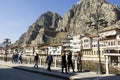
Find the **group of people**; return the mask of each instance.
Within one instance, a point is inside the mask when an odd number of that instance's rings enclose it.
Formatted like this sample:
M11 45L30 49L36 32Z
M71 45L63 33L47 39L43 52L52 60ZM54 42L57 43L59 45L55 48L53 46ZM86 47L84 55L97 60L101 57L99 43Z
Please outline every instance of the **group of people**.
M60 72L64 73L64 68L66 73L70 72L70 68L71 66L74 73L74 67L72 61L72 54L71 50L68 54L67 58L66 59L66 55L64 51L61 56L62 56L62 60L61 63L62 67L62 71ZM68 71L67 69L68 67Z
M60 72L64 73L64 69L65 69L65 73L66 73L70 72L70 68L71 66L74 73L74 68L72 60L72 52L70 50L66 59L66 55L64 51L61 56L62 56L62 60L61 63L62 67L62 71ZM77 68L80 73L82 70L82 66L81 55L82 54L78 53L77 58Z
M53 57L52 57L51 53L49 53L46 59L46 63L48 64L47 70L50 71L51 71L51 65L53 61ZM39 57L37 53L36 54L34 58L34 63L35 61L34 68L38 68Z
M74 72L74 68L72 60L72 53L73 52L69 51L67 58L65 53L64 51L61 55L61 72L64 73L64 69L65 69L65 73L71 72L70 71L70 67L71 67L73 72ZM53 57L52 57L51 53L48 53L48 55L46 59L46 63L48 64L47 70L50 71L51 71L51 65L53 61ZM77 58L77 65L78 71L82 71L82 64L81 59L81 55L82 54L78 53ZM38 62L39 58L37 52L34 58L34 63L35 61L34 68L38 68Z
M22 51L18 52L13 53L12 58L12 63L17 63L22 64Z

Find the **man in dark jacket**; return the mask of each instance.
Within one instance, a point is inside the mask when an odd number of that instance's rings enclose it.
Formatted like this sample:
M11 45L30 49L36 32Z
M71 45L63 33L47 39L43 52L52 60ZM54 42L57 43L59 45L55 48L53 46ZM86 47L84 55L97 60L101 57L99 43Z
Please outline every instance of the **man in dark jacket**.
M63 71L65 67L65 72L67 73L67 65L65 52L63 52L61 56L62 58L61 64L62 68L62 74L64 71Z
M71 65L72 68L74 73L74 69L72 61L72 52L70 51L67 58L68 60L68 72Z
M51 53L49 53L46 59L46 63L48 64L47 70L51 71L51 68L50 68L53 61L53 57L52 57Z

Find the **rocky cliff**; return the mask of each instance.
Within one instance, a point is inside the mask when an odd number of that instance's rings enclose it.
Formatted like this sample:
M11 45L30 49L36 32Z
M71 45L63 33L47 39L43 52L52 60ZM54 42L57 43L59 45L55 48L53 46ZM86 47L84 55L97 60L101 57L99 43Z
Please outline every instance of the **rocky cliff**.
M57 31L67 31L70 35L74 35L87 33L90 34L94 34L96 30L95 31L95 26L96 20L100 20L101 20L102 23L99 26L99 28L100 30L106 28L104 27L109 27L111 25L115 25L120 19L120 8L116 7L118 6L112 5L108 3L104 0L81 0L78 4L74 5L63 17L63 19L59 21L58 26ZM87 23L91 23L92 24L87 24ZM98 16L98 18L96 17L94 16Z
M62 20L62 18L59 14L50 12L49 10L48 12L47 12L43 14L37 19L35 23L34 23L30 26L29 27L28 31L22 35L19 39L19 41L18 39L15 43L16 46L26 46L35 45L47 43L51 40L49 39L55 36L56 36L56 32L55 30L58 26L58 22L61 18Z
M120 27L120 9L118 6L109 4L109 3L104 0L80 0L77 4L72 6L72 7L63 17L63 18L59 15L55 13L49 12L45 13L39 17L33 25L29 27L28 31L22 35L18 41L16 41L16 45L26 45L30 44L34 45L48 43L60 43L62 39L66 37L68 35L72 35L70 36L81 34L87 34L92 35L96 33L96 23L98 23L98 27L99 31L102 30L115 27Z

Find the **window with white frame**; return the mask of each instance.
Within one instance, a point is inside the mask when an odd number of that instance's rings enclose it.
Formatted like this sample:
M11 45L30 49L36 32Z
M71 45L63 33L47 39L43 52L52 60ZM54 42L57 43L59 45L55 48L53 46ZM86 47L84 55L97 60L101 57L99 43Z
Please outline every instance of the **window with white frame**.
M116 45L115 41L109 41L108 44L108 46L115 46Z
M89 41L90 40L86 39L85 38L84 43L89 42Z

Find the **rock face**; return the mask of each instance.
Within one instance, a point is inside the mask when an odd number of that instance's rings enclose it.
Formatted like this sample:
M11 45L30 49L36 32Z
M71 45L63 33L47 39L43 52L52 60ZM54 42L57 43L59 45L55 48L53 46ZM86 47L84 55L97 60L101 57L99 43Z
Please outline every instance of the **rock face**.
M56 13L53 13L49 11L45 13L40 16L36 21L36 22L31 25L26 33L25 33L19 38L20 39L16 41L15 44L17 46L23 46L36 45L49 42L50 38L55 36L56 35L56 31L55 30L58 26L57 25L59 20L63 18L62 17Z
M59 40L63 38L63 34L65 38L66 36L64 35L72 35L70 36L81 34L87 34L92 35L96 33L96 23L97 21L99 25L98 27L99 30L103 30L107 28L116 27L120 27L120 8L114 5L112 5L108 3L104 0L80 0L76 5L72 6L72 7L63 17L63 18L59 15L55 13L53 13L49 11L40 16L33 25L29 27L28 31L21 36L19 40L14 44L19 45L27 45L31 44L35 45L39 44L48 43L55 40L59 42L56 43L62 42Z
M94 34L96 30L95 31L95 26L93 26L94 25L95 25L96 18L91 16L92 14L100 16L99 17L99 19L104 20L103 23L107 23L103 25L105 26L100 25L100 28L98 29L103 29L108 26L111 25L113 25L120 20L120 9L116 6L112 5L108 3L104 0L81 0L78 4L73 6L63 17L63 19L59 21L58 26L59 27L55 30L60 31L66 31L71 35L75 35L83 33ZM89 25L85 23L87 23L88 22L92 22L91 24L92 26L90 26L90 23Z

